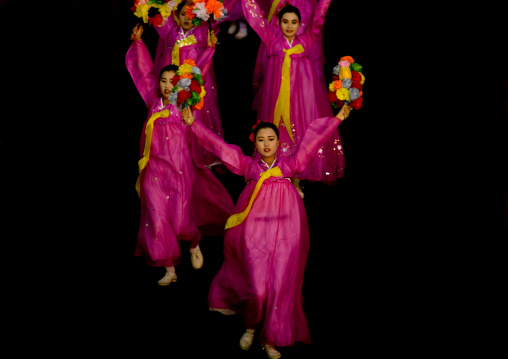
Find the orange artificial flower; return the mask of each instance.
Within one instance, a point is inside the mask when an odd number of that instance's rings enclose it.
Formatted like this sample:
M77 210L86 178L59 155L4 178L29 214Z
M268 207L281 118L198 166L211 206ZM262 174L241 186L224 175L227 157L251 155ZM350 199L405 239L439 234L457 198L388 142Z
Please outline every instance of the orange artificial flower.
M204 104L204 97L201 97L200 101L194 106L196 109L201 110Z
M221 14L220 10L223 8L223 4L220 2L216 0L209 0L207 4L206 5L206 10L207 10L209 14L211 14L215 15L216 18L219 18Z
M186 5L186 12L185 16L190 20L194 19L196 16L196 15L193 11L193 7L189 6Z
M187 78L192 79L193 77L193 75L189 73L185 73L181 75L181 78Z
M337 80L333 82L334 90L336 90L342 87L342 80Z
M340 58L341 62L343 60L347 60L350 64L353 63L354 63L354 59L350 56L345 56Z
M183 64L190 64L192 66L196 66L196 64L194 60L190 59L187 59L183 61Z

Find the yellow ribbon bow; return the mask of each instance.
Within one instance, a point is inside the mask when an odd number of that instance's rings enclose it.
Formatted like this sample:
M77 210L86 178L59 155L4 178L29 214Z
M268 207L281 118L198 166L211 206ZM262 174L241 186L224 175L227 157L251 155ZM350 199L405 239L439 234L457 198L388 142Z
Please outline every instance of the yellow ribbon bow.
M176 41L172 51L172 64L179 66L180 64L180 58L179 51L181 47L192 45L196 43L197 41L194 35L191 35L183 39L179 40Z
M161 117L166 118L169 116L169 108L159 112L154 113L149 119L145 128L145 136L146 134L143 156L138 162L139 173L141 174L142 170L146 167L149 159L151 143L153 128L153 122L157 119ZM135 187L139 197L140 195L140 175L139 174Z
M225 228L226 229L236 226L242 223L247 216L258 193L261 186L266 179L272 176L277 177L283 176L279 167L277 166L260 173L260 178L257 183L252 194L248 205L246 209L239 213L231 215L228 219Z
M277 100L274 112L274 119L273 123L278 127L279 127L281 117L292 141L294 141L291 129L290 116L290 76L291 54L299 54L305 51L302 45L299 44L289 49L282 49L285 53L282 68L281 83Z

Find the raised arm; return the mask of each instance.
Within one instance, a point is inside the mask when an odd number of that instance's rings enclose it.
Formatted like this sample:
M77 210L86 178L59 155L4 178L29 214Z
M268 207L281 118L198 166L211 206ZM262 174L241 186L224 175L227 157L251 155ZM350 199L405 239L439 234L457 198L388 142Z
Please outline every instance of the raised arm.
M141 38L142 28L137 25L133 30L133 41L127 53L125 58L127 70L128 70L138 91L146 104L148 106L151 97L158 88L158 80L152 71L153 67L153 63L149 51Z
M244 175L246 166L250 162L251 158L244 155L240 147L234 145L228 144L221 138L210 130L200 122L194 120L193 116L190 116L191 112L184 109L182 113L182 116L187 123L191 125L191 131L194 137L199 143L202 146L207 150L215 154L226 166L230 171L238 175Z
M326 141L343 120L348 117L351 108L345 104L335 117L325 117L317 119L311 122L300 142L298 148L293 155L290 156L290 164L294 173L299 173L305 170L306 165L316 156L319 149Z
M256 0L241 0L243 12L246 19L249 24L254 30L258 35L265 46L269 48L272 41L273 41L274 33L264 15L264 14Z
M155 26L155 29L160 37L166 41L170 32L173 28L178 26L178 25L175 20L175 11L171 8L171 13L167 20L165 24L161 26Z
M309 26L305 32L304 35L311 44L318 38L319 34L323 32L324 24L327 12L331 2L331 0L319 0L314 10Z
M204 81L206 81L208 72L212 63L212 59L215 52L215 45L217 42L217 37L213 30L208 32L207 47L202 51L198 54L196 61L196 65L201 71L201 75Z

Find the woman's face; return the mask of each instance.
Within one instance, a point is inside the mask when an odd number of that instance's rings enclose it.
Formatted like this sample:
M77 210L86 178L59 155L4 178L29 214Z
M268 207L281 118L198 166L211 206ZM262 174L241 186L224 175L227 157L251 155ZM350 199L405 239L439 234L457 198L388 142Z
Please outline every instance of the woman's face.
M300 26L300 22L296 13L290 13L285 13L282 17L280 21L280 26L283 34L288 40L292 40L296 34Z
M161 74L159 85L162 95L163 98L168 99L170 94L173 87L172 80L176 72L172 71L166 71Z
M178 15L179 20L181 28L186 32L194 27L194 26L191 21L191 20L186 17L186 13L187 5L186 5L184 6L183 6Z
M266 159L270 160L275 158L276 151L279 145L279 140L274 130L270 128L262 128L257 132L255 140L256 147L261 156L266 160Z

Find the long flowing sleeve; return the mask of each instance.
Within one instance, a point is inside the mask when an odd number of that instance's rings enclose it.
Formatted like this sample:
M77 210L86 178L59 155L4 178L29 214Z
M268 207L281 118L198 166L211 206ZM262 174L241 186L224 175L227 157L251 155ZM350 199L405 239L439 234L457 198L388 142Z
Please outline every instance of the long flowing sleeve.
M256 0L241 0L242 4L243 12L246 19L249 24L258 35L265 46L269 48L272 42L275 35L264 15L264 14Z
M138 91L148 107L151 98L158 87L158 81L156 77L153 73L153 63L149 52L146 46L141 39L133 41L126 55L126 66Z
M195 62L196 62L196 66L200 69L202 78L205 82L206 81L208 72L212 63L212 59L215 52L215 48L209 47L206 48L206 49L200 52Z
M311 122L311 123L305 132L297 149L289 158L290 165L295 173L303 172L308 163L316 156L319 149L338 127L341 122L341 120L335 117L322 117Z
M228 144L221 138L210 130L199 121L194 121L191 127L191 130L195 138L205 149L215 154L232 173L239 175L244 175L248 163L252 160L251 157L244 155L240 147L234 145Z
M309 26L305 32L304 35L311 44L314 43L321 33L322 33L327 12L331 2L331 0L319 0L316 6L312 17Z
M171 11L171 13L166 22L164 25L156 27L155 28L160 38L164 39L164 41L167 41L168 36L170 32L174 27L178 26L175 21L174 18L174 11Z

